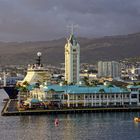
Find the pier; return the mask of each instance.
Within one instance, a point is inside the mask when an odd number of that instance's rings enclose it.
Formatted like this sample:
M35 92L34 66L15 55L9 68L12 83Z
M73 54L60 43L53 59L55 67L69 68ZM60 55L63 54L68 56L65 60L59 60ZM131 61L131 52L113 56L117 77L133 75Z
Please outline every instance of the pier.
M93 113L102 112L100 113L105 112L136 112L140 111L140 107L136 106L137 107L132 106L126 107L96 107L80 108L70 108L54 109L40 109L24 110L18 109L17 102L17 100L15 100L9 99L5 104L3 109L1 113L2 116L18 116L22 115L20 116L27 115L34 115L51 114L64 114L81 113Z

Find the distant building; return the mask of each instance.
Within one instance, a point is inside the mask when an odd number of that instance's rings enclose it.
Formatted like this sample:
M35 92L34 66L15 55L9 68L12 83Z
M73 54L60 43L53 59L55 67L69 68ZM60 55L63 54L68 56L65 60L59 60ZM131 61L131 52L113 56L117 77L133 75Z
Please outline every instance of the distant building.
M140 67L138 68L136 68L134 74L138 76L140 76Z
M121 76L121 68L120 63L119 63L115 61L99 61L98 64L98 77L106 77L117 78Z
M71 34L70 37L67 42L65 46L65 81L67 81L69 83L75 83L73 84L79 83L79 76L80 60L80 47L74 36L74 34Z

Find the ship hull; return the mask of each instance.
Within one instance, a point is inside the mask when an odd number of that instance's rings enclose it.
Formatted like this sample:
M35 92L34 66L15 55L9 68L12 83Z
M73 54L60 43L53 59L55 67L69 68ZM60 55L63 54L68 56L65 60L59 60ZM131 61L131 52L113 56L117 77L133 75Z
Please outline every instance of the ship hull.
M8 95L10 99L17 99L18 91L15 87L16 86L5 86L7 87L3 87L3 88Z

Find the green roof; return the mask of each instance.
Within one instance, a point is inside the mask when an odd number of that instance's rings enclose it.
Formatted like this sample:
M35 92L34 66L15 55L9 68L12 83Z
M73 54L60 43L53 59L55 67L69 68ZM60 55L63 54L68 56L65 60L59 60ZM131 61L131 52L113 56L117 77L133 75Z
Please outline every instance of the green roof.
M130 89L131 88L137 89L138 87L140 90L140 85L135 85L137 86L133 85L129 85L126 87Z
M57 92L61 92L75 94L80 94L85 93L83 94L93 93L91 94L102 93L100 92L105 93L113 93L111 94L115 93L113 94L118 93L129 93L129 91L127 89L114 86L114 84L112 87L108 87L103 85L99 85L95 87L80 86L76 85L62 85L64 86L56 85L49 85L44 87L44 91L47 91L45 92L52 90L56 91Z

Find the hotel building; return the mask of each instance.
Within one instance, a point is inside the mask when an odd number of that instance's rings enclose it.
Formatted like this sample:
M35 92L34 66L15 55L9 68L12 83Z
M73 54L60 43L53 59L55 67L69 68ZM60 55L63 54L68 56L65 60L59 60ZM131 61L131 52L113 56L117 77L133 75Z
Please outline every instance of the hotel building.
M106 77L117 78L121 76L121 68L120 63L119 63L115 61L99 61L98 64L98 77Z

